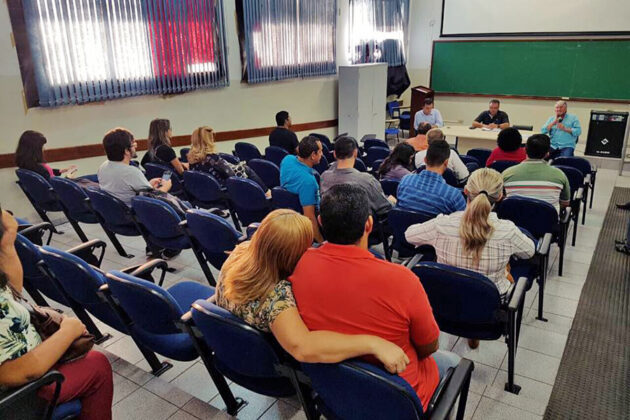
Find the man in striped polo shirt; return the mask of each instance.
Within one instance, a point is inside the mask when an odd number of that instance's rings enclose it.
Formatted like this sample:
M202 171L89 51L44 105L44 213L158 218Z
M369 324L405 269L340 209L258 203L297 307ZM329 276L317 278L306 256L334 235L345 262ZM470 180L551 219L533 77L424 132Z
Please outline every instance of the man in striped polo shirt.
M503 172L504 184L507 196L523 196L543 200L553 205L559 211L561 207L566 207L570 205L570 184L565 174L559 169L549 165L544 159L548 155L550 148L550 138L544 134L534 134L527 140L526 147L527 159L518 165L509 168Z

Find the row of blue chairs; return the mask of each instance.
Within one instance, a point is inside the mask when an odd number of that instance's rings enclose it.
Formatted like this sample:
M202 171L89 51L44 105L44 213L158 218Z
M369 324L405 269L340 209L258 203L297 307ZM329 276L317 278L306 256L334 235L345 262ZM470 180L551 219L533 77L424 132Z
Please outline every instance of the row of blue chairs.
M151 272L157 268L164 267L163 261L155 260L144 266L115 271L106 274L77 256L76 251L66 252L50 247L30 244L29 248L34 252L40 272L57 291L61 303L70 307L77 314L93 316L121 333L130 335L149 363L154 374L159 375L171 367L167 362L160 363L155 353L180 361L191 361L200 356L226 405L228 413L235 415L246 402L239 398L235 398L226 382L227 378L255 392L275 397L288 397L297 395L302 403L308 418L316 418L322 413L346 419L348 411L383 417L391 413L399 413L401 418L446 418L461 394L458 419L463 415L473 364L465 360L448 376L448 381L428 407L423 407L412 388L397 376L388 374L378 367L356 360L335 365L299 364L281 349L271 335L256 330L228 312L206 300L215 292L212 288L193 282L180 282L166 289L152 281ZM29 273L24 279L30 293L35 286ZM377 399L367 398L365 392L382 396ZM29 241L20 234L17 239L22 243ZM308 391L312 388L316 393L314 399ZM25 257L21 249L20 258Z

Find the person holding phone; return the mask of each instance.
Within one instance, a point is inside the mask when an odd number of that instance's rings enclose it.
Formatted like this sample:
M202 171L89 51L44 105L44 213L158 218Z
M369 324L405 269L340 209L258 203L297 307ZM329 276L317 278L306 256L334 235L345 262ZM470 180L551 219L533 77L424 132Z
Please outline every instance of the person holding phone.
M26 130L20 137L15 154L16 165L21 169L32 170L47 179L47 180L54 176L59 176L64 174L71 179L76 171L76 166L72 165L66 168L60 169L53 169L46 162L43 155L43 148L47 141L44 135L39 132L31 130Z
M23 270L14 245L17 233L17 222L7 211L1 210L0 235L0 389L21 386L40 377L53 368L65 375L58 401L61 403L77 399L81 401L81 419L98 420L108 420L112 419L113 380L111 366L107 358L102 353L92 350L83 358L69 362L59 363L60 359L75 339L82 335L86 327L75 317L65 317L58 331L43 341L31 323L29 311L22 303L20 297L23 287ZM54 385L49 385L40 390L40 396L49 400L53 397Z

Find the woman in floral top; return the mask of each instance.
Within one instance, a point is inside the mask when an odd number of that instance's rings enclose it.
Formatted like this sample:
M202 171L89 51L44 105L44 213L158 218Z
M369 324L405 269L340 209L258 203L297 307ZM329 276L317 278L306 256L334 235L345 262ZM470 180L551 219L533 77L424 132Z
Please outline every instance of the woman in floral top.
M79 398L82 404L81 419L111 420L112 416L113 382L111 367L106 357L97 351L90 351L84 358L61 364L57 363L75 339L83 334L85 327L76 317L65 317L58 331L43 342L30 321L29 310L18 301L23 287L23 270L14 245L17 232L17 221L7 212L2 210L0 232L0 389L6 387L16 387L38 378L53 368L61 372L65 377L58 400L61 403ZM48 399L52 398L55 388L50 385L40 391L41 396Z
M265 218L251 240L237 246L223 266L214 298L218 305L228 310L259 330L271 331L282 347L299 361L315 363L335 363L350 358L370 354L379 359L391 373L402 372L409 361L401 348L379 337L366 335L348 335L327 331L309 331L299 314L290 284L286 279L291 274L300 258L312 243L313 239L312 223L307 218L289 209L280 209L272 212Z

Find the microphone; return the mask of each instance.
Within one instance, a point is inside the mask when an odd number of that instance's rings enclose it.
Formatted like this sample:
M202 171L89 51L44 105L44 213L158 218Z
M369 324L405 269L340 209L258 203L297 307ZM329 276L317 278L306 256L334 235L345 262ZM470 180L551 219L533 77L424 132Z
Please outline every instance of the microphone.
M558 119L558 123L561 123L563 121L563 117L559 117Z

